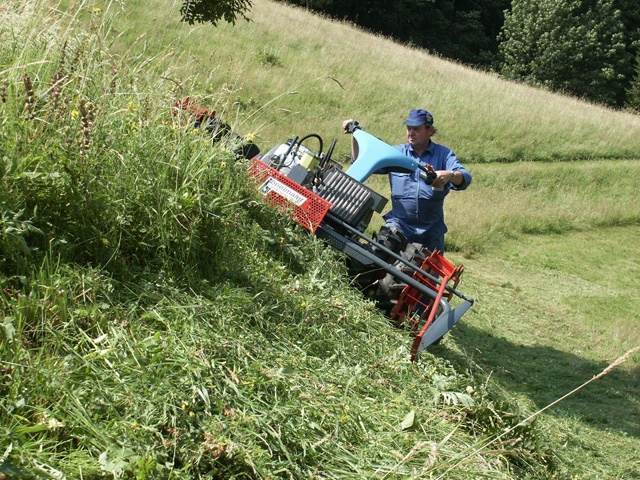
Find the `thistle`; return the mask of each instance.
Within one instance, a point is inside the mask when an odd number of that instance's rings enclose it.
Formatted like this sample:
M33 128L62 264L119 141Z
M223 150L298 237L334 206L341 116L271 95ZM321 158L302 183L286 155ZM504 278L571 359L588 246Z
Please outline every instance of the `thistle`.
M27 119L33 119L34 115L33 111L35 102L35 94L30 76L26 73L22 75L22 80L27 94L24 108L27 112Z
M51 97L53 101L52 108L55 112L60 105L63 111L64 109L64 104L60 102L61 98L62 92L60 85L67 76L66 69L66 57L67 43L66 40L62 49L62 53L59 66L57 70L52 77L52 87L50 93Z
M58 85L54 85L54 86L51 91L51 98L53 99L52 110L55 111L60 103L61 91L60 87Z
M118 68L114 65L110 68L111 81L109 85L109 91L110 93L114 93L116 89L116 81L118 73Z
M79 142L81 156L85 154L91 145L91 130L93 126L95 118L95 111L93 103L82 99L79 106L79 110L81 122L81 134L82 138Z
M0 85L0 102L1 100L3 104L7 102L7 90L9 82L8 79L4 79Z

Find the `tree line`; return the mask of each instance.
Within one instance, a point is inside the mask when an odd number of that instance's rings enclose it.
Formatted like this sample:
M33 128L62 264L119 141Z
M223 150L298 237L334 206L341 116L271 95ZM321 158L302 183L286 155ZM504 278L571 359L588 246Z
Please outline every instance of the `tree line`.
M472 66L497 72L506 78L520 81L616 107L624 107L640 111L640 0L367 0L275 0L285 3L301 6L336 19L346 20L366 29L427 50L434 54ZM235 21L236 15L246 19L245 12L251 8L251 0L183 0L183 21L217 21L224 17L221 13L215 18L202 12L223 12L225 21ZM200 17L188 16L196 11Z

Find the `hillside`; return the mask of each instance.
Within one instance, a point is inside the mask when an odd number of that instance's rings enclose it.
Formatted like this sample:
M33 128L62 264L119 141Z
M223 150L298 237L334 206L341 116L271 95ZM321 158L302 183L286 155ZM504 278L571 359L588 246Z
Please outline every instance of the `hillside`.
M242 132L255 133L267 145L283 141L282 136L315 132L327 138L341 137L341 120L355 117L368 129L392 145L405 138L401 123L410 108L425 107L434 113L440 142L451 147L464 161L598 159L638 158L640 149L640 117L500 80L497 76L473 70L367 33L342 23L328 20L301 10L266 0L257 0L249 14L250 23L193 26L177 23L179 5L169 1L157 2L155 9L146 9L143 2L128 0L126 13L118 12L113 28L130 54L144 53L138 60L180 86L176 94L197 96L202 102L226 114Z
M0 307L3 321L0 331L0 476L7 478L359 478L378 479L439 478L638 479L640 442L639 355L531 421L522 421L601 372L617 358L636 347L640 336L639 204L638 117L508 83L299 10L257 0L249 24L191 27L178 23L175 3L111 2L9 2L0 7ZM254 134L261 148L313 130L325 137L338 136L341 118L353 115L390 143L403 139L399 121L415 103L427 103L437 118L440 142L452 145L474 170L474 188L450 199L448 246L452 260L466 264L462 288L478 302L442 344L409 363L410 335L394 329L350 283L342 258L261 202L246 179L246 162L235 160L230 143L215 144L183 113L173 114L174 101L189 95L217 111L239 131ZM430 88L415 89L425 77Z

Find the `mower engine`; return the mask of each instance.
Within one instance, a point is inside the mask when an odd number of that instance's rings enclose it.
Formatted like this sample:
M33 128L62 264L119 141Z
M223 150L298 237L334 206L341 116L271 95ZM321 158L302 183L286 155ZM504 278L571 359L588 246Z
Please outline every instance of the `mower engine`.
M374 212L381 213L387 202L385 198L343 171L341 165L330 158L335 146L335 139L326 155L322 151L322 140L317 134L311 134L299 139L297 137L275 147L262 157L262 162L277 171L291 182L301 186L317 195L330 204L330 213L360 231L364 231L367 227ZM310 138L316 138L319 144L319 149L315 153L301 143Z

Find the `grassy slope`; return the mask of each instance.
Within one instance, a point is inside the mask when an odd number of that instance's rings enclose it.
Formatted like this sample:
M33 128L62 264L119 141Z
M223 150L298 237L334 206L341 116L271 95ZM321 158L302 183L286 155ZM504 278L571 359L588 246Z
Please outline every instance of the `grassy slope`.
M328 21L300 10L264 0L257 0L250 14L252 23L222 24L218 27L176 25L177 2L161 2L152 10L138 7L143 2L129 1L127 22L118 21L118 29L130 43L144 32L149 34L131 50L138 51L144 43L148 55L173 47L186 67L172 71L179 77L188 74L195 87L183 94L212 92L211 98L201 100L215 105L216 94L224 83L237 90L236 99L239 103L228 107L230 119L239 114L240 131L259 133L266 144L281 142L283 135L304 134L313 131L326 138L341 137L341 119L354 117L375 134L391 143L401 142L404 135L401 123L410 108L426 107L434 114L441 142L450 146L465 160L569 159L576 158L637 158L640 150L640 121L638 117L500 80L496 76L472 70L366 33L339 22ZM235 107L268 106L256 114L254 108L237 111ZM338 149L346 153L348 142L342 142Z
M181 459L191 450L255 475L310 476L312 470L346 477L402 478L442 472L462 458L466 447L506 424L490 414L502 389L528 412L543 406L594 375L638 339L637 265L627 259L637 258L636 162L606 162L532 166L528 164L474 166L477 182L473 190L451 198L452 242L471 256L451 255L468 266L463 290L478 299L476 305L444 345L414 368L404 362L406 340L344 290L339 271L328 280L312 244L297 251L299 239L275 224L259 223L277 232L288 244L274 257L257 253L249 269L228 285L211 290L196 284L197 296L165 284L158 292L142 281L128 296L100 273L46 265L28 300L23 297L13 315L42 320L28 335L31 342L44 340L62 355L52 363L36 348L29 353L36 375L18 377L15 385L3 379L2 389L29 406L2 426L24 459L41 447L37 459L74 473L81 464L88 479L102 462L87 457L93 452L118 453L109 442L133 445L136 451L120 453L139 477L146 475L140 442L159 451L172 447ZM569 478L632 478L638 469L638 361L636 359L548 413L536 429L545 453L554 455L554 468L543 473L539 459L507 443L483 453L446 478L476 478L480 471L503 479L515 475L504 460L533 466L515 471ZM268 84L294 75L272 75L289 65L290 48L343 62L331 75L356 71L345 44L390 49L384 63L393 62L405 49L338 24L322 22L299 11L259 2L255 11L265 23L238 26L247 37L264 37L259 46L235 49L227 74L215 56L230 58L224 49L233 31L224 26L222 39L190 41L204 29L199 27L180 45L164 27L146 37L177 48L176 79L183 59L203 73L192 81L204 93L202 78L221 79L243 89L222 95L219 83L211 81L209 97L232 112L234 99L249 105L247 89L258 106L297 85ZM261 130L266 140L282 141L294 119L304 131L330 132L345 109L371 115L361 103L365 98L381 112L411 108L394 104L395 95L377 95L389 78L380 76L359 84L359 91L333 105L335 81L322 84L328 91L282 97L261 114L245 119L255 108L238 112L244 128L268 122ZM562 136L552 146L559 158L595 148L591 132L602 117L610 120L611 143L600 137L597 157L626 156L625 150L634 151L636 118L553 96L553 105L540 100L530 88L530 106L542 104L573 124L589 127L564 130L575 149L563 149ZM432 401L442 391L464 391L466 384L475 386L481 409L442 409ZM322 41L286 45L278 35L290 35L293 29L277 28L279 21L321 28ZM123 101L110 106L114 118L129 110L137 98L149 101L143 83L119 90ZM58 318L57 309L69 307L70 317L56 330L80 334L74 351L45 321ZM142 154L149 140L143 135L116 149L135 153L141 173L155 157ZM292 278L278 261L293 254L302 255L313 268ZM521 130L505 130L493 159L511 155L514 138L531 138ZM443 143L470 128L470 121L458 129L433 109L441 123ZM276 53L284 67L250 67L265 50ZM163 62L130 61L136 75L155 81L150 70ZM93 445L68 451L55 443L56 437L73 443L80 433ZM395 115L378 113L367 122L395 131ZM621 194L607 204L607 195L597 199L605 208L584 208L600 189ZM110 403L118 405L118 414L103 425L93 420ZM417 429L404 432L398 426L412 409L418 414ZM150 28L149 12L137 10L129 4L130 18ZM278 287L262 282L251 286L257 272L271 272ZM247 229L253 220L231 206L229 212ZM425 56L445 73L466 70ZM244 253L253 259L252 247L266 241L259 229ZM20 396L21 386L41 387L41 396ZM158 389L148 390L158 376L171 381ZM157 397L167 405L164 415L156 416ZM301 112L284 116L278 109L285 98L287 109ZM476 144L484 138L480 133L466 145L471 153ZM319 76L320 61L303 68ZM170 435L178 430L191 433L176 442ZM247 82L250 77L259 78L264 92ZM14 352L3 343L3 362ZM10 361L17 364L27 361L24 352ZM95 292L85 302L87 281ZM140 26L122 37L137 37ZM195 45L210 51L200 58ZM130 388L120 388L119 377L123 376ZM568 184L570 190L546 200ZM92 405L97 384L101 400ZM61 398L57 384L70 389ZM140 405L131 406L126 398L140 399ZM203 386L215 402L202 398ZM630 174L620 185L621 170ZM468 112L477 105L467 98ZM517 126L517 114L506 121ZM174 335L153 335L159 329ZM306 313L311 298L316 308ZM447 97L461 99L461 91ZM478 72L467 72L476 82ZM154 128L152 137L163 138Z
M441 133L438 140L453 147L463 159L571 159L575 157L605 158L637 157L640 124L638 117L593 106L579 101L504 82L492 76L466 69L334 22L328 22L272 3L258 2L252 12L253 23L235 25L231 41L229 25L210 33L206 27L198 28L199 36L215 35L214 44L236 42L225 53L241 64L254 65L242 79L244 86L240 96L255 96L260 104L290 90L302 93L276 100L275 106L284 105L300 128L289 132L291 119L278 119L278 111L263 116L268 125L261 130L265 143L282 141L282 135L309 131L338 136L337 120L353 115L383 138L401 142L397 113L422 104L435 113ZM638 278L633 269L635 228L610 231L592 228L619 225L638 225L640 208L633 190L640 176L637 162L622 164L590 162L581 164L507 167L498 165L486 169L476 166L476 186L464 195L452 196L447 214L452 232L448 241L467 250L502 242L506 236L517 238L477 260L486 274L478 282L494 286L491 278L513 271L523 262L526 270L517 277L529 279L517 307L519 315L507 314L493 329L509 331L512 324L522 324L515 339L516 345L532 334L544 340L538 349L556 351L558 356L578 351L586 353L584 362L593 362L594 367L579 370L585 379L639 338L638 299L630 279ZM583 410L585 418L608 407L619 411L592 422L601 428L610 422L628 425L623 429L632 439L618 440L615 425L610 436L612 443L623 442L630 458L637 449L638 397L633 393L638 381L636 365L609 388L623 390L619 400L605 401L610 396L594 394L588 403L567 405L566 411ZM539 388L528 388L526 394L534 397L538 407L580 384L580 375L566 377L567 361L547 376L544 366L531 376L554 379L557 385L540 401ZM542 313L557 297L556 290L568 291L558 306L569 316L560 336L549 317L540 313L530 333L529 294L535 297ZM544 249L522 246L521 233L571 232L577 230L587 232L551 237L556 240L553 257ZM585 299L582 289L603 275L619 279L615 286L605 285ZM480 298L495 297L487 308L493 313L503 302L506 293L496 288L479 293ZM266 52L276 56L280 66L260 68L255 62ZM529 380L527 368L510 388L517 391ZM510 248L527 252L504 264L503 258ZM558 273L556 282L542 290L539 285L550 285L545 273L551 268ZM591 273L592 277L580 280L581 288L573 287L573 275ZM600 437L597 426L574 438ZM472 343L484 340L487 331L480 330ZM197 42L188 48L195 56L200 48ZM535 364L540 354L533 351L529 362ZM338 80L343 90L324 76ZM597 349L584 347L592 344L605 345ZM613 265L607 252L615 252ZM469 277L473 278L472 265L468 265ZM596 452L598 443L588 442ZM255 124L250 122L242 126L250 129ZM582 429L580 420L573 428ZM498 272L488 266L499 265ZM591 334L576 335L575 330Z
M455 192L448 197L445 207L447 222L450 232L447 237L447 248L459 250L469 254L486 250L511 238L517 238L523 234L557 234L575 231L586 231L605 232L607 227L618 226L636 226L640 221L640 204L635 192L637 183L640 179L640 163L632 160L595 160L547 164L531 162L481 164L470 166L474 178L472 187L461 193ZM369 181L380 191L388 190L387 178L377 178Z

